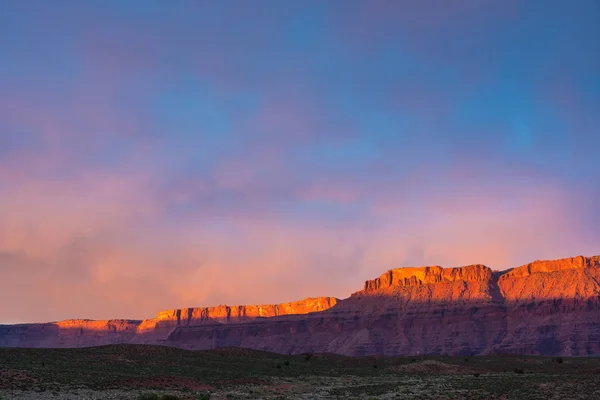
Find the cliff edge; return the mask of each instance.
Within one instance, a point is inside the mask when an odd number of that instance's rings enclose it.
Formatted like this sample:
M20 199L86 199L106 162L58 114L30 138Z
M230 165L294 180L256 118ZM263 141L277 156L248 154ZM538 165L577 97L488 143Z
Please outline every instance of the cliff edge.
M325 352L359 356L368 355L446 354L463 355L507 353L551 355L600 355L600 256L588 257L579 256L560 260L538 261L504 271L494 271L482 264L451 268L436 266L400 268L390 270L376 278L365 282L362 289L342 300L331 297L312 298L283 304L197 307L161 311L155 318L144 320L70 320L40 324L0 325L0 345L15 347L80 347L119 343L152 343L191 349L209 349L234 346L288 353Z

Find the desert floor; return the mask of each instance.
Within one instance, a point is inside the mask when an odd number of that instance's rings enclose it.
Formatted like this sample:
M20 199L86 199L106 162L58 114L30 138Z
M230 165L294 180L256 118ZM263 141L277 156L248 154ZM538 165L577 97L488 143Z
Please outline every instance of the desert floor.
M569 358L518 356L453 357L428 356L424 357L374 357L356 358L325 354L285 355L242 349L222 349L210 351L190 351L160 346L121 345L81 349L18 349L0 348L0 399L138 399L143 400L206 399L499 399L600 399L600 358Z

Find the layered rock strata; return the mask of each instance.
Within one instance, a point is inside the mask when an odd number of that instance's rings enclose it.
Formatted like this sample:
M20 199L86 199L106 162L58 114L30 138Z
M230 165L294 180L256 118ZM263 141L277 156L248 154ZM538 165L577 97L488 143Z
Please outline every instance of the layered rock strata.
M600 355L600 257L580 257L552 261L538 261L505 271L493 271L482 264L456 268L444 268L437 266L393 269L375 279L365 282L363 289L342 300L326 297L276 305L194 308L164 311L155 318L143 321L112 320L108 321L71 320L58 323L0 326L0 346L75 347L114 343L153 343L192 349L210 349L229 346L238 346L286 353L329 352L352 355L462 354L466 355L505 353L556 355Z

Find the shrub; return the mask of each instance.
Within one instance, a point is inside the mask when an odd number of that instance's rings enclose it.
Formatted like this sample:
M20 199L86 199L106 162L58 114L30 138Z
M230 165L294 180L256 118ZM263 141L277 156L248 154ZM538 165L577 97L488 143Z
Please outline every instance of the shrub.
M310 353L309 353L305 355L305 360L308 361L312 358L313 355Z
M160 400L179 400L179 397L175 395L169 394L165 394L160 397Z
M285 366L289 366L290 364L290 362L286 360L284 363Z
M138 396L137 400L159 400L159 398L158 394L149 392L145 392L147 393L143 393Z
M515 368L514 371L515 373L522 374L524 373L524 370L521 368Z
M282 365L281 367L281 364L278 363L276 366L277 369L281 369Z
M556 357L556 358L552 360L558 363L563 363L564 361L562 357Z
M205 393L201 393L197 396L197 400L210 400L210 393L208 392L203 392Z
M480 375L480 373L473 373L474 378L475 377L479 377Z

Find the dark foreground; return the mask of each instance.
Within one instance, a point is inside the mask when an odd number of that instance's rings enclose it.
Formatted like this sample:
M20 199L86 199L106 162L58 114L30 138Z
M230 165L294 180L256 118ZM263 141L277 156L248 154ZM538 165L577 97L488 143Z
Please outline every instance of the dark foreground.
M0 348L0 399L22 398L27 399L180 399L331 399L335 398L362 399L575 399L600 399L600 358L559 358L508 356L470 357L385 357L353 358L334 355L299 355L289 356L244 349L225 349L209 351L189 351L166 347L137 345L120 345L81 349L40 349Z

